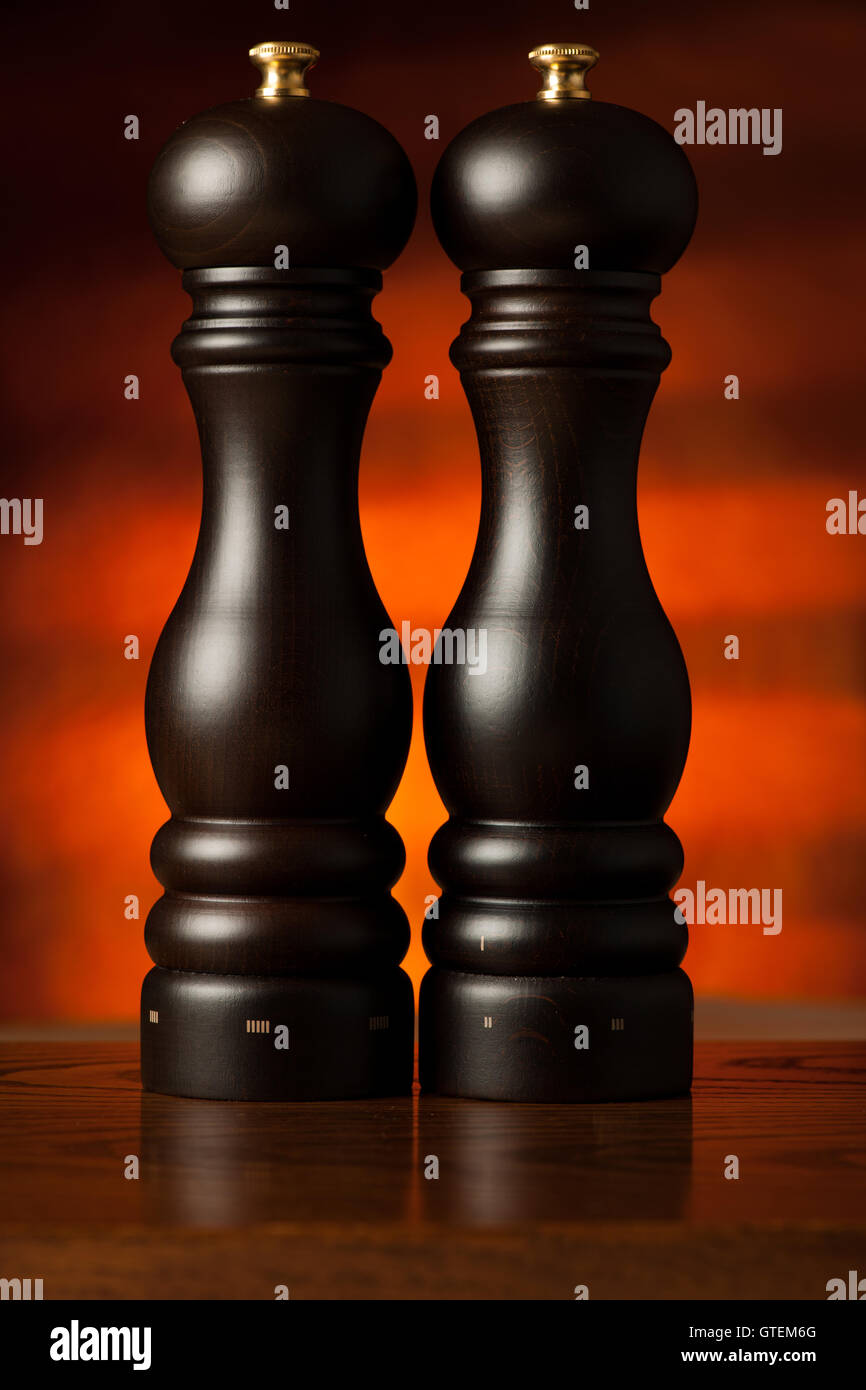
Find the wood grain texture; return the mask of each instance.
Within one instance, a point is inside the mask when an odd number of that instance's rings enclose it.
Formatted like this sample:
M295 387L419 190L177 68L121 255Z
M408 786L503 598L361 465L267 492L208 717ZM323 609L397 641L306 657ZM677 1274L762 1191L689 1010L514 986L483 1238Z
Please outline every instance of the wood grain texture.
M314 98L274 100L254 97L211 108L184 122L169 138L154 164L148 186L148 214L152 230L164 254L180 269L273 265L275 244L287 245L294 267L347 266L383 270L400 254L411 232L417 204L413 172L407 156L393 136L372 118L352 108Z
M866 1044L699 1044L693 1096L652 1102L572 1107L485 1103L429 1096L333 1103L231 1105L142 1093L132 1044L20 1044L0 1048L0 1274L44 1277L47 1297L272 1298L275 1283L288 1283L293 1298L571 1298L575 1283L589 1283L592 1298L824 1298L827 1279L866 1267L866 1185L864 1179ZM124 1180L124 1162L131 1153L141 1158L141 1178ZM739 1181L722 1177L727 1154L740 1158ZM423 1176L431 1154L439 1158L439 1179Z

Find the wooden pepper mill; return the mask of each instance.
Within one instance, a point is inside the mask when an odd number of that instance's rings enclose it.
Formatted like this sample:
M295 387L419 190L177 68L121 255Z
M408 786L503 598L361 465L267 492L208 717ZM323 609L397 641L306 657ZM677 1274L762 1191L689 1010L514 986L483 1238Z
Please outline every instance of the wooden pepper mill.
M690 733L690 692L683 656L647 573L637 524L636 473L642 429L670 350L650 317L650 304L693 231L698 199L692 167L669 133L634 110L590 100L584 77L599 55L585 46L548 45L528 55L545 82L536 100L505 107L475 121L446 148L433 180L432 209L439 240L460 270L473 313L450 352L469 400L479 439L483 480L481 525L472 564L447 628L473 632L476 650L486 641L486 670L431 664L425 688L424 723L429 762L450 818L432 840L429 865L443 893L424 926L424 944L433 967L423 980L420 1003L421 1086L451 1095L518 1101L632 1100L686 1092L691 1079L693 1001L690 981L679 968L688 936L668 895L682 869L682 847L663 819L684 768Z
M370 311L382 274L404 247L415 219L416 189L408 158L390 134L365 114L308 96L304 74L320 55L308 45L273 43L250 50L264 77L254 97L207 110L180 127L164 146L151 174L148 197L150 223L162 251L183 273L194 311L171 349L191 400L201 438L204 479L201 529L189 576L155 650L146 696L147 738L155 773L172 815L153 841L152 864L165 890L148 917L145 940L155 965L143 983L141 1024L143 1085L149 1090L220 1099L318 1099L406 1092L411 1087L414 1013L410 982L399 966L408 945L408 923L389 891L405 863L401 839L383 817L407 759L413 709L407 668L381 664L379 632L390 625L363 554L357 495L359 454L366 417L391 349Z

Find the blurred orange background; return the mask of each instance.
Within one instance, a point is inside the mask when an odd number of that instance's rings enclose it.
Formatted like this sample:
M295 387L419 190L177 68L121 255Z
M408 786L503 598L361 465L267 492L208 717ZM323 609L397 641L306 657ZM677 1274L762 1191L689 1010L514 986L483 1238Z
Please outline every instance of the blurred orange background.
M702 994L823 998L866 994L862 897L866 872L866 673L864 669L866 537L827 535L826 501L862 486L861 235L866 128L860 63L866 16L855 4L731 4L625 3L583 13L547 0L528 9L509 0L492 11L449 0L431 9L292 2L291 12L223 3L62 6L51 2L6 17L5 281L2 308L3 496L45 498L44 544L1 535L0 852L0 1019L134 1019L144 972L143 918L160 890L148 867L149 841L167 815L149 766L141 715L148 660L193 556L200 500L199 455L192 414L168 348L189 308L177 274L156 250L144 218L147 170L171 129L197 110L251 93L257 80L245 50L262 39L299 38L323 50L310 84L315 96L359 107L385 124L404 144L419 178L420 218L410 246L389 274L375 310L396 350L371 413L362 460L360 507L370 566L394 625L442 626L469 566L479 511L479 463L468 408L446 353L468 311L455 270L434 239L427 210L430 175L447 140L479 113L533 96L537 83L524 54L541 41L589 41L602 52L591 82L596 98L637 107L672 130L676 108L707 105L783 108L783 153L769 158L757 147L690 147L702 198L697 232L682 261L667 277L653 313L674 350L644 436L638 501L648 567L685 652L694 692L694 730L686 773L668 817L687 850L683 886L783 888L783 932L764 937L759 926L694 926L685 968ZM415 729L409 763L389 816L405 840L408 864L396 891L414 928L407 968L417 984L426 966L419 940L426 896L437 891L425 865L428 841L444 816L425 761L420 719L422 671L415 667ZM124 401L123 378L140 376L141 400ZM141 140L123 139L123 117L139 115ZM439 116L441 141L424 139L424 116ZM723 659L726 635L740 636L740 661ZM424 377L439 375L440 400L424 400ZM739 375L741 400L724 400L727 374ZM135 633L142 659L125 661L122 642ZM140 896L141 920L124 918L126 895Z

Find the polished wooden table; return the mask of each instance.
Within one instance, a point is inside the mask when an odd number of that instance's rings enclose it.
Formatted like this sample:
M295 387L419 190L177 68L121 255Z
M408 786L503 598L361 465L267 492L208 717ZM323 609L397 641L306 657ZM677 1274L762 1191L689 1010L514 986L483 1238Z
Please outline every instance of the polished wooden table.
M483 1103L421 1095L379 1101L277 1105L183 1100L141 1093L134 1043L3 1043L0 1047L0 1277L43 1278L45 1298L273 1299L276 1285L286 1285L292 1299L573 1299L575 1286L587 1285L591 1299L825 1299L827 1280L866 1270L866 1194L864 1144L866 1044L858 1042L773 1043L699 1043L692 1097L650 1103L561 1107ZM729 1154L739 1158L739 1180L724 1178Z

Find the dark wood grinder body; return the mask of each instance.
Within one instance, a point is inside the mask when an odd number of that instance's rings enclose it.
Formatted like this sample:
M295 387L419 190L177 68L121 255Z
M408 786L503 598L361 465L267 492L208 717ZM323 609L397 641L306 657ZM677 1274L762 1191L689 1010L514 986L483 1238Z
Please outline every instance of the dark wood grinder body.
M687 1092L691 1079L693 999L690 981L679 968L688 938L669 895L683 867L681 844L663 819L684 768L690 733L690 693L684 659L646 569L638 527L636 474L642 430L670 350L650 317L651 301L691 235L698 205L694 177L684 153L659 125L632 110L588 99L581 75L596 57L591 50L553 45L532 55L548 84L536 99L484 115L455 138L441 157L432 192L434 222L443 247L464 273L461 283L473 309L451 351L471 407L482 456L482 509L477 549L447 628L473 630L475 650L486 639L486 667L431 665L424 693L424 727L430 765L450 817L431 841L430 867L443 893L424 926L424 945L433 967L423 979L420 1004L420 1062L422 1087L451 1095L518 1101L628 1100Z
M399 966L409 942L408 922L389 892L404 866L403 843L384 817L408 755L412 709L407 668L379 662L380 630L391 626L366 564L358 512L358 463L366 417L391 349L370 311L382 274L409 238L416 206L414 175L399 144L378 123L344 106L310 99L302 81L317 53L303 45L273 44L252 51L265 79L255 97L205 111L175 131L153 167L148 196L150 222L161 248L183 275L194 309L172 348L199 424L204 475L201 529L189 576L156 648L146 691L146 729L154 770L172 815L153 841L152 863L165 892L148 915L145 943L155 964L142 985L142 1081L147 1090L222 1099L297 1100L402 1093L411 1088L414 1011L411 984Z

